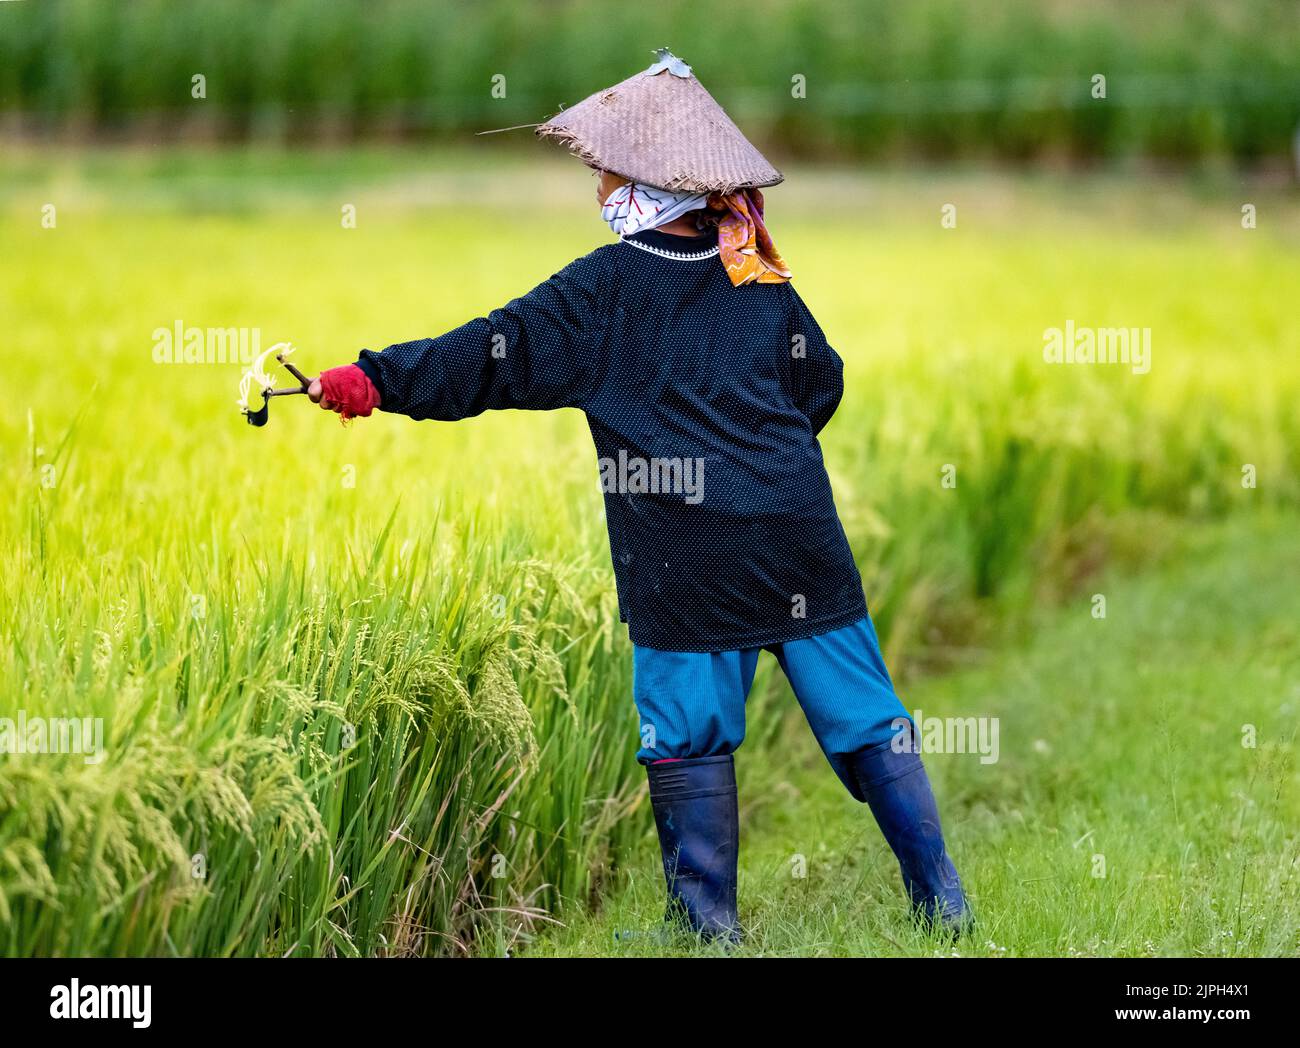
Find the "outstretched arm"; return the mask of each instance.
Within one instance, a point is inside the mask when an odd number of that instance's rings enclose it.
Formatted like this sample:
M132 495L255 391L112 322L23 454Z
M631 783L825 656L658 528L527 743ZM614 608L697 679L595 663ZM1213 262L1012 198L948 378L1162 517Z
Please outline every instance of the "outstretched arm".
M363 350L357 363L377 389L380 409L419 419L457 420L474 416L486 410L514 408L540 410L581 405L601 375L604 354L602 338L609 304L608 253L597 251L575 261L525 295L442 336L395 344L380 352Z
M787 284L792 300L790 327L792 365L791 369L792 395L796 406L809 419L814 435L819 434L833 415L843 394L843 362L827 341L820 327L792 285Z

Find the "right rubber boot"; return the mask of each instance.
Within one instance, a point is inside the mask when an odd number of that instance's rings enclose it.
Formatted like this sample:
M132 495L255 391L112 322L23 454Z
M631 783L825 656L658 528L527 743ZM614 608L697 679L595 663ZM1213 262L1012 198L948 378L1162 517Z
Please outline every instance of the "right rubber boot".
M659 837L668 896L667 921L679 921L707 941L721 940L734 945L741 939L737 916L738 805L733 756L729 755L662 761L647 765L651 801Z

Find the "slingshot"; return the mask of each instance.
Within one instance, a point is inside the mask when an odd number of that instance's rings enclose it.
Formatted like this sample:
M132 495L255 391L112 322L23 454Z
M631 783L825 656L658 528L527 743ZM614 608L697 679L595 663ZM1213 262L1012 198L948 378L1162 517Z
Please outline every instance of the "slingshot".
M295 351L291 343L277 343L257 356L241 377L239 386L240 398L237 403L249 424L258 427L266 425L269 419L269 403L271 397L308 393L311 380L285 359ZM298 387L274 389L274 379L265 372L265 361L271 354L301 383ZM249 407L249 395L255 382L260 388L263 404L255 409Z

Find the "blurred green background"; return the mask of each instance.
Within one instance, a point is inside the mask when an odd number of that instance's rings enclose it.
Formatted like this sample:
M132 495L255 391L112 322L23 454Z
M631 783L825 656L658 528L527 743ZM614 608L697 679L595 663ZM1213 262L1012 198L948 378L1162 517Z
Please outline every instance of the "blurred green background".
M354 0L324 4L314 0L139 0L119 4L77 0L6 4L0 44L0 126L36 134L123 135L156 142L196 137L226 141L446 140L484 129L536 122L648 64L652 46L669 46L694 65L702 80L760 143L803 157L880 159L1086 161L1144 158L1187 163L1287 164L1300 116L1300 11L1287 0L1073 3L996 0L979 4L752 0L746 3L663 0L649 14L642 5L581 2ZM207 77L207 99L195 105L189 94L195 73ZM1106 101L1092 97L1095 74L1106 76ZM794 77L804 77L802 97L796 97Z

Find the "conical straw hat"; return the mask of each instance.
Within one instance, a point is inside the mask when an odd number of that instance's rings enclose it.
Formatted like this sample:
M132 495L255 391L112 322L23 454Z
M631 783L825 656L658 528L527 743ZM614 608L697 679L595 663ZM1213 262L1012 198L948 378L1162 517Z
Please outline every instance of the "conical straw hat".
M561 141L586 164L647 185L677 191L728 193L736 189L772 186L784 178L751 144L683 62L664 49L657 50L658 60L644 71L592 95L539 126L535 134Z

